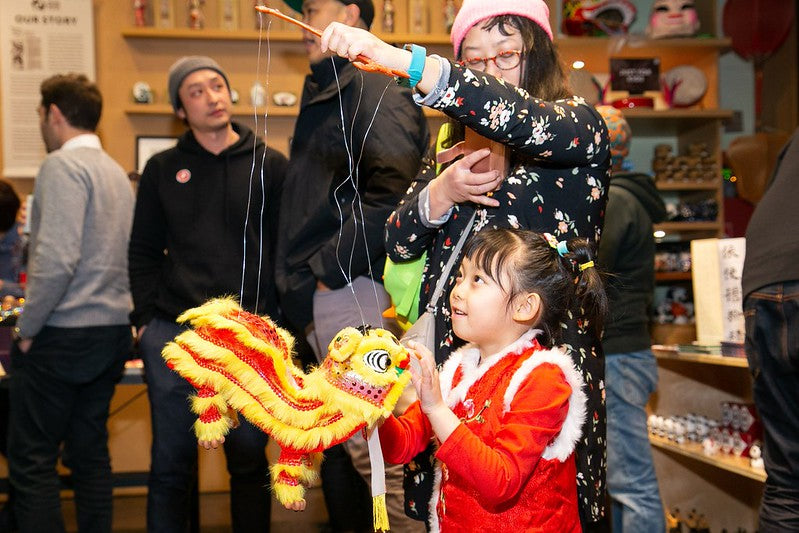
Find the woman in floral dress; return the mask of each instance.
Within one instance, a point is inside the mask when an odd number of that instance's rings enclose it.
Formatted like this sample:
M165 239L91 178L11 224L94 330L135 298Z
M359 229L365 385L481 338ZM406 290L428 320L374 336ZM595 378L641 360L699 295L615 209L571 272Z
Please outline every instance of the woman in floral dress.
M471 232L500 227L522 228L551 233L560 240L581 237L599 241L607 192L610 158L607 131L601 116L580 98L571 97L552 39L548 8L543 0L464 0L451 32L457 63L434 55L425 57L421 76L414 89L417 102L443 112L455 122L454 133L445 146L463 138L464 126L491 140L504 144L509 150L509 172L483 171L474 166L488 155L488 148L471 152L438 172L433 160L428 160L387 224L386 245L389 258L398 263L428 254L420 300L420 312L424 310L439 276L475 210L476 215ZM582 525L587 531L604 525L605 463L604 363L600 344L578 309L573 309L569 320L562 324L561 340L583 374L587 387L588 415L577 450L578 488ZM413 70L414 53L388 45L366 32L331 24L323 34L322 46L352 60L360 53L391 68ZM452 333L448 295L455 283L456 263L436 310L436 360L440 365L461 342ZM409 512L422 515L427 509L422 471L413 471L411 478L420 490L405 503ZM410 470L421 467L411 462Z

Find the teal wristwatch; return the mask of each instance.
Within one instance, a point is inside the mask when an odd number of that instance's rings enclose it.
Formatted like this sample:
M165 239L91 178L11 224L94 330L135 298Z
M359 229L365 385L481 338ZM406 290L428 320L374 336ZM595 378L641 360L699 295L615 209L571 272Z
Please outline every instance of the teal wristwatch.
M409 78L398 78L398 85L413 89L419 82L421 80L425 64L426 56L426 50L424 47L414 44L409 45L405 45L404 49L411 51L412 55L410 65L407 71Z

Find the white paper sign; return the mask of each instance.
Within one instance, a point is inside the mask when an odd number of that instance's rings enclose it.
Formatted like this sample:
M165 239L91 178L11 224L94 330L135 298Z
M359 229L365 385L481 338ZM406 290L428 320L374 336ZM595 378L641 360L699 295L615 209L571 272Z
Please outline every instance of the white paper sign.
M744 343L744 324L741 279L745 254L745 238L730 238L728 239L704 239L691 241L692 269L697 335L697 339L700 344L717 344L721 342Z
M40 85L43 80L55 74L72 72L84 74L91 79L95 79L94 26L92 0L1 0L0 5L0 76L2 80L2 109L3 175L7 177L34 177L46 152L39 129L37 110L40 103Z

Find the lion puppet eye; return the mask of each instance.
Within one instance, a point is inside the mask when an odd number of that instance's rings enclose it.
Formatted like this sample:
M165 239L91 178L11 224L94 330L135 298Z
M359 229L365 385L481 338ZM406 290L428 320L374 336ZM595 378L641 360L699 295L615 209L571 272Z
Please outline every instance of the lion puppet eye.
M363 355L363 363L378 373L385 373L391 363L390 356L386 350L379 349L375 350L371 350Z

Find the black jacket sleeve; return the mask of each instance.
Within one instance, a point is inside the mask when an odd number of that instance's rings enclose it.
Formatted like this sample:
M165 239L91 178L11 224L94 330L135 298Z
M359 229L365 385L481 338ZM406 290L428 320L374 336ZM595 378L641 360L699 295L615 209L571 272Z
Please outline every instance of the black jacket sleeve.
M155 309L155 301L163 264L165 260L166 238L165 230L166 224L164 213L158 193L158 184L159 166L155 158L151 158L144 170L139 184L128 254L130 284L134 305L131 315L131 323L137 327L145 325L152 319Z
M351 176L361 203L354 199L352 209L343 211L351 213L343 222L340 236L337 231L308 261L316 278L331 288L340 288L343 284L340 264L353 278L368 273L372 264L381 263L385 253L383 238L386 220L406 191L417 171L429 141L428 127L419 107L411 101L409 93L390 86L380 104L374 102L372 108L362 103L362 109L378 109L378 114L372 123L370 113L362 111L356 123L353 139L364 139L362 147L353 146L355 172ZM360 251L350 258L352 249ZM361 244L366 241L366 252ZM371 91L380 96L380 91Z

